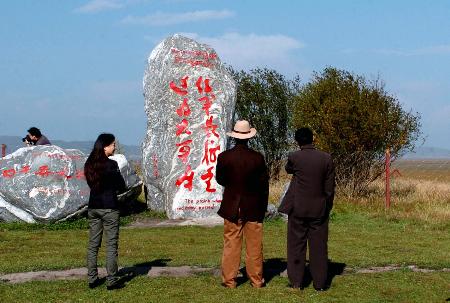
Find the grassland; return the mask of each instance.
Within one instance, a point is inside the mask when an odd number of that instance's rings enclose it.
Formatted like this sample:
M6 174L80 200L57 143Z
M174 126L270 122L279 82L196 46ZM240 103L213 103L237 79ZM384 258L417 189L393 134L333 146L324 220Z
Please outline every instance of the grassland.
M247 282L234 291L220 288L220 277L207 274L186 278L163 277L151 279L143 276L132 279L125 288L109 293L104 287L89 291L84 280L37 282L14 284L0 282L0 302L138 302L230 302L239 300L249 302L445 302L450 296L450 272L442 270L450 267L450 226L449 221L450 187L446 170L437 178L431 178L429 174L422 178L419 170L412 174L404 167L399 169L402 175L393 177L392 207L388 210L384 208L384 185L381 180L374 183L368 196L351 199L337 197L330 224L329 254L331 261L354 270L334 277L331 289L325 293L316 293L311 285L303 291L294 291L287 288L287 278L276 276L269 279L266 289L253 290ZM0 224L0 273L75 268L85 266L87 233L86 222L82 220L52 226L16 224ZM222 245L222 227L205 227L127 228L127 224L135 219L135 215L123 218L119 248L119 264L125 267L156 262L163 266L193 265L215 268L219 267ZM280 219L265 222L264 239L264 253L266 265L275 264L285 266L286 246L286 223ZM355 269L392 265L404 268L396 271L375 273L357 273ZM271 184L271 201L277 201L289 177L285 176L280 180ZM408 269L408 265L435 270L431 272L414 272ZM102 249L99 261L103 265L104 253ZM145 211L141 216L158 216Z
M333 288L324 293L315 292L311 287L301 291L294 291L286 287L287 283L285 278L275 277L266 288L256 290L245 284L234 290L225 289L220 286L220 281L218 277L204 275L188 278L161 278L149 279L145 277L139 277L132 280L125 288L109 293L104 287L93 290L87 289L84 281L78 280L72 281L34 282L15 285L0 284L2 295L2 302L171 302L175 303L182 302L294 302L425 302L445 302L450 296L448 289L448 282L450 278L450 273L429 273L425 274L406 271L379 274L362 274L338 276L333 280Z

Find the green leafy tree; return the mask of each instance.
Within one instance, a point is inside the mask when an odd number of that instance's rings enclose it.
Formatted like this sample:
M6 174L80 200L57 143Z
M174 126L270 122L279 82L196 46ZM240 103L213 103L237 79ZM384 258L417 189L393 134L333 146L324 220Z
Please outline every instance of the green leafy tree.
M273 70L257 68L248 72L231 70L237 85L237 99L234 120L244 119L249 121L251 125L257 129L258 133L256 137L250 141L251 147L263 153L269 170L269 174L271 178L278 179L283 160L289 147L288 139L291 134L289 129L290 121L290 114L289 110L294 98L298 93L300 86L300 80L298 76L291 80L286 79L284 76Z
M421 136L420 127L420 115L403 109L399 101L385 90L383 82L379 78L368 82L364 77L331 67L325 69L321 74L315 73L312 80L302 88L293 105L293 124L295 128L305 126L311 127L315 135L315 143L319 148L332 154L335 160L337 183L338 189L350 195L363 193L371 182L382 174L384 170L384 164L385 150L389 149L394 159L406 151L414 149L414 145Z

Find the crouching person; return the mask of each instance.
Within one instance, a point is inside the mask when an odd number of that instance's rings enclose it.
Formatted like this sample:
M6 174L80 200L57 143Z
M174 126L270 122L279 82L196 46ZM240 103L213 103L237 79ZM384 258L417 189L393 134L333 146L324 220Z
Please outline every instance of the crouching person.
M118 166L117 162L108 158L115 153L115 137L111 134L100 134L95 143L93 149L86 162L84 170L87 182L91 190L88 206L89 236L89 240L87 254L88 276L89 287L94 288L102 283L98 276L97 261L98 251L101 245L103 232L105 233L106 243L106 265L107 275L106 279L107 289L110 290L123 287L123 283L118 276L118 266L117 262L118 256L119 223L119 210L117 194L125 190L125 183Z
M236 288L236 279L240 264L242 242L244 238L246 247L246 271L253 287L259 288L264 286L262 241L263 237L263 222L268 202L269 180L263 155L249 148L247 144L249 139L255 136L256 129L250 128L249 121L237 121L232 132L226 134L234 139L235 145L232 149L222 152L218 157L216 171L217 182L224 187L223 199L218 213L224 220L224 242L222 262L221 266L223 286L230 288Z

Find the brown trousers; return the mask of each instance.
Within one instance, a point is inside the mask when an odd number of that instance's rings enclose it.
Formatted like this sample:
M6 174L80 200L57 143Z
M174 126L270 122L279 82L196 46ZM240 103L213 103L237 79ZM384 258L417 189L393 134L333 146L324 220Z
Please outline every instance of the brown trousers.
M256 222L242 222L240 219L237 224L224 219L224 244L222 262L222 280L225 287L236 288L236 279L239 269L241 256L242 240L244 237L246 248L246 269L247 275L251 282L251 286L258 288L263 286L263 254L262 250L263 224Z

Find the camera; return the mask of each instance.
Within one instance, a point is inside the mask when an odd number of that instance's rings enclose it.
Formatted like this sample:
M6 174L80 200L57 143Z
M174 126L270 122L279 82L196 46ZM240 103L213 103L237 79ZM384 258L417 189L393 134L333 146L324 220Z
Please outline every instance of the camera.
M22 137L22 142L23 142L28 145L34 145L34 143L32 139L31 139L29 135L26 135L23 139Z

